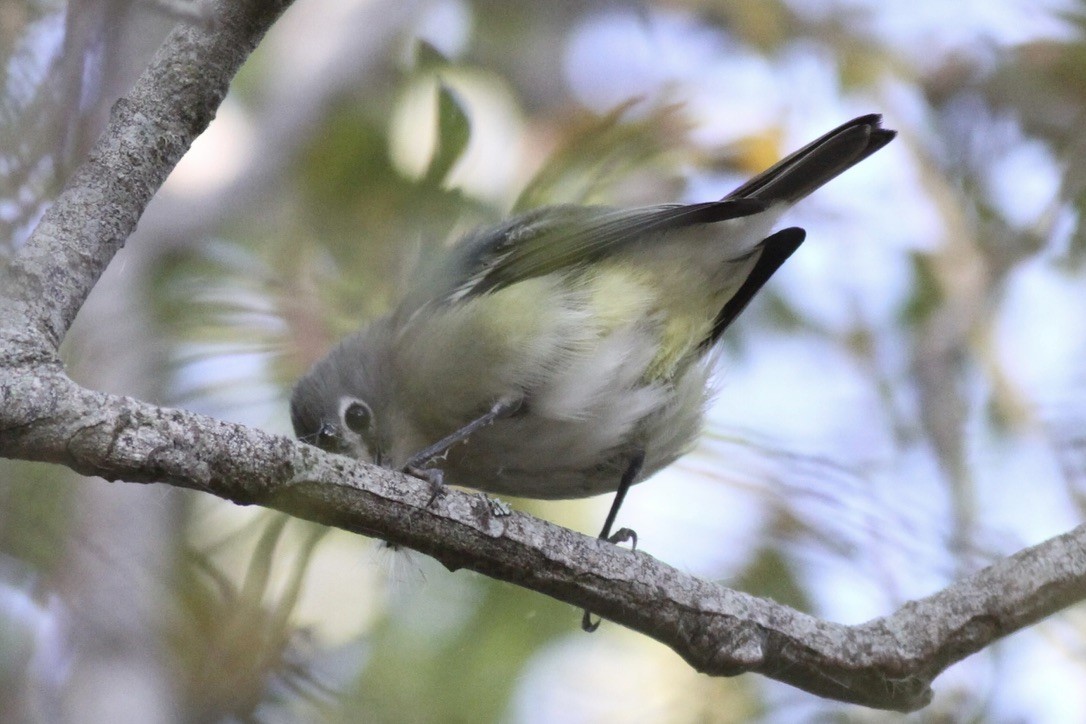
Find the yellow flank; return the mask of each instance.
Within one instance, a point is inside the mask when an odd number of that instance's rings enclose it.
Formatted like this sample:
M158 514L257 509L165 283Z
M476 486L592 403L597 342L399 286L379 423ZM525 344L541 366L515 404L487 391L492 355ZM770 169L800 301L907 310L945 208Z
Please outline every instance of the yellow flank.
M644 269L633 265L616 262L608 264L599 264L579 277L587 293L587 303L596 324L604 335L648 317L657 305L656 295L649 276Z
M667 381L684 372L695 355L698 345L709 334L722 300L705 273L693 267L688 259L676 260L657 258L651 261L615 258L581 270L526 279L501 290L446 309L444 314L461 318L456 322L446 319L439 325L429 318L411 337L415 343L402 351L411 356L415 368L427 368L431 374L424 379L440 379L443 399L455 398L459 389L466 394L481 394L479 388L543 372L549 364L560 364L562 355L593 347L596 340L634 327L651 336L644 341L658 349L645 371L644 381ZM437 350L449 349L453 341L440 339L448 328L471 339L476 353L494 361L492 380L460 379L455 365ZM533 372L523 366L527 360L535 361L528 367L540 366Z
M703 314L689 314L700 310L688 309L684 310L674 310L668 315L659 352L650 366L647 375L650 379L671 379L689 363L690 359L689 355L708 334L711 328L710 320L706 319Z
M588 294L588 305L602 336L622 327L646 321L657 328L659 335L659 350L646 371L646 380L671 379L687 365L690 354L711 331L716 308L698 288L698 275L689 274L688 262L673 265L661 260L651 268L644 265L617 259L607 263L601 263L584 273L580 279Z
M473 320L482 327L474 332L481 336L476 338L476 343L489 343L513 349L531 347L536 339L554 325L554 316L562 312L543 302L554 297L554 281L547 277L538 277L520 282L491 295L485 295L471 301L468 306L472 311Z

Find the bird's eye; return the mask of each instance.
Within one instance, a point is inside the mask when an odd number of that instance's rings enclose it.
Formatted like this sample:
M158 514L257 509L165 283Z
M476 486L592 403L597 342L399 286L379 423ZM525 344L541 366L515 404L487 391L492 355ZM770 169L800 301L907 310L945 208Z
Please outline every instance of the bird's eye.
M317 446L326 450L334 450L338 448L339 444L339 436L337 427L329 422L322 424L317 433Z
M353 401L345 409L343 414L344 422L347 428L360 435L367 435L371 430L373 419L372 411L369 406L360 401Z

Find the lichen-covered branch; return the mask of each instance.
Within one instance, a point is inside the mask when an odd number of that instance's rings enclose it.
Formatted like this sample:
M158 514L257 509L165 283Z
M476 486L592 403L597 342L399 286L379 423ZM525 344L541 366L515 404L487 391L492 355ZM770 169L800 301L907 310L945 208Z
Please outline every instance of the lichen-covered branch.
M289 4L289 0L249 0L218 3L208 26L182 23L173 31L131 91L114 105L107 129L27 241L4 270L0 290L4 306L0 330L18 339L21 354L40 360L50 358L103 270L134 230L146 206L194 140L209 125L236 72L277 17Z
M286 3L224 1L217 6L216 21L205 27L181 26L170 38L132 92L116 106L109 127L92 154L0 278L0 456L58 464L112 480L169 484L202 491L242 504L263 505L354 532L377 536L430 554L451 568L466 567L588 609L668 644L698 670L718 676L755 671L823 696L905 712L930 701L930 681L950 664L1086 596L1086 526L1023 551L893 615L853 627L826 622L778 604L687 576L643 553L625 550L521 514L497 515L485 498L452 490L431 504L427 483L320 451L283 437L189 413L88 390L71 381L58 361L57 346L103 269L131 233L144 208L175 163L211 119L235 71Z

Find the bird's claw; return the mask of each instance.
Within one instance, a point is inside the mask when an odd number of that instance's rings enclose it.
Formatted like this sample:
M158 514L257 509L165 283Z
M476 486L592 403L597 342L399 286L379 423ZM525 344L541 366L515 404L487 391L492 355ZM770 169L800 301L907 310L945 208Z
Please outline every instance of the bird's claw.
M631 542L631 550L636 550L637 542L638 538L636 532L632 529L624 527L609 535L601 535L599 540L605 540L613 544L618 545L627 542ZM589 609L584 609L582 619L581 626L582 630L588 633L592 633L598 629L603 619L597 619L593 622L592 613Z
M505 517L511 515L513 510L509 504L495 497L490 496L485 493L479 493L479 495L486 503L491 514L496 517Z
M441 470L437 468L423 468L416 466L408 465L402 471L407 474L425 481L429 484L431 494L427 502L426 507L430 507L434 502L447 493L447 488L443 481L443 474Z
M638 538L637 533L632 529L624 527L605 538L610 543L618 545L627 542L631 543L630 550L636 550Z

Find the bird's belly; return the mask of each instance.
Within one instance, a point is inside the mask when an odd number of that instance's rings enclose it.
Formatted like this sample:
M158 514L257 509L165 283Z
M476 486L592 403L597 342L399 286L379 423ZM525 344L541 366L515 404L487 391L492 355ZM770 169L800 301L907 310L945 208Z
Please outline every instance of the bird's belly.
M599 265L584 276L569 274L538 278L461 304L449 312L471 322L471 334L449 341L435 340L440 331L420 330L411 349L412 369L426 368L427 374L405 380L403 388L421 396L414 408L428 413L413 420L414 439L426 445L455 431L502 399L519 398L523 402L517 414L497 421L451 448L439 465L447 482L501 494L543 498L575 498L614 490L635 452L645 451L643 479L686 451L698 434L705 395L706 373L699 344L711 327L717 308L709 293L688 295L703 300L701 304L665 304L662 283L701 287L709 277L691 273L681 264L682 279L662 262L649 269L618 259L613 264ZM462 355L448 353L463 343L473 347ZM485 367L470 364L485 359Z
M692 446L700 430L705 398L706 366L694 363L687 372L674 380L650 382L625 379L621 368L600 374L604 367L574 375L558 375L528 400L520 414L499 421L452 450L442 466L448 482L499 494L548 499L576 498L614 491L635 452L643 449L646 458L638 483L675 460Z

